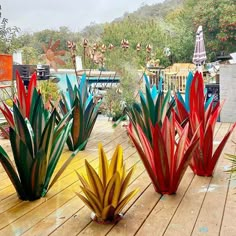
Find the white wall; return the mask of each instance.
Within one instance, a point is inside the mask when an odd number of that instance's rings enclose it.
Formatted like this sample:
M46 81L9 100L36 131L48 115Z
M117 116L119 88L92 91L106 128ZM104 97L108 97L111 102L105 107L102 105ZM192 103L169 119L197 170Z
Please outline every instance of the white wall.
M220 121L223 122L236 122L236 64L222 65L221 63L220 70L220 100L222 103L225 99L225 102L223 108L220 115Z

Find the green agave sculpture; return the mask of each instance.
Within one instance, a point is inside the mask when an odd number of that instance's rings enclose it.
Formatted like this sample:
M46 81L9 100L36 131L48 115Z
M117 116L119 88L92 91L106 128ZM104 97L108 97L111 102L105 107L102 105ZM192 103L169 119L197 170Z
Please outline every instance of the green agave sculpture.
M154 126L158 123L161 127L166 115L167 116L170 117L171 113L171 109L175 106L175 100L171 96L171 92L169 89L165 96L162 87L163 79L161 78L157 88L156 85L151 86L148 80L148 77L144 73L145 85L145 93L139 90L140 99L140 103L135 102L130 106L125 108L126 113L131 121L137 134L139 135L137 128L138 125L151 143L152 139L151 124Z
M72 112L69 116L68 122L72 121L72 127L70 131L67 140L68 149L73 151L77 149L81 144L85 142L84 149L86 145L91 133L97 118L98 114L98 110L101 104L101 101L95 104L93 94L88 91L86 81L86 75L84 74L81 79L79 85L75 85L73 89L69 78L67 74L67 93L61 93L62 98L59 102L59 106L60 112L57 113L57 118L59 122L68 112Z
M50 187L52 186L62 173L66 167L81 148L83 148L84 143L75 151L72 154L61 167L51 182L51 178L61 154L72 125L72 120L68 122L69 113L56 125L56 111L49 113L45 108L40 94L34 88L29 118L25 118L16 104L13 104L13 117L15 126L10 128L10 140L15 164L14 166L13 162L1 146L0 147L0 161L16 190L20 199L25 200L34 200L39 198L45 196Z

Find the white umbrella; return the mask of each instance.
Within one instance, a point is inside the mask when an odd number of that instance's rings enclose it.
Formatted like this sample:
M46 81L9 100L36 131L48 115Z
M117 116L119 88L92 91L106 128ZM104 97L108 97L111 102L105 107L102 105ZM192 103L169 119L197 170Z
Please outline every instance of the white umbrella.
M197 66L197 70L200 72L202 72L202 66L205 62L207 58L206 56L205 45L204 46L203 31L202 26L199 26L197 31L196 36L195 48L193 58L193 63Z

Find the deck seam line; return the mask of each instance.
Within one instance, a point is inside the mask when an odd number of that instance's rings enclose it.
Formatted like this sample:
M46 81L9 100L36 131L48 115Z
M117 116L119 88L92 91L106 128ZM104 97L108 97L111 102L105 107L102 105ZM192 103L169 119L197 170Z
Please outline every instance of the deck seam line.
M232 177L233 176L231 172L230 174L230 177L229 177L227 189L225 201L223 211L221 220L220 224L219 231L218 235L221 235L222 227L223 222L225 213L226 206L229 195L229 191ZM234 148L234 155L236 152L236 148Z
M154 209L160 201L162 197L163 196L165 195L161 195L160 195L158 200L157 198L157 201L148 214L141 224L138 228L134 234L134 236L135 236L144 224L145 223L147 219L153 211Z
M201 212L201 210L207 196L208 191L211 184L213 180L213 177L211 177L211 178L208 185L207 189L204 195L204 197L201 203L198 213L193 226L192 230L190 235L192 236L198 220L199 216ZM221 124L219 128L214 136L214 138L215 138L218 132L219 131L222 124ZM228 132L231 126L230 124L228 130ZM218 162L217 163L218 165Z
M4 226L1 229L0 227L0 231L7 227L11 224L18 220L27 214L31 212L37 208L45 202L43 202L41 203L32 209L28 211L24 214L21 215L21 216L14 220L10 223L9 224ZM77 182L79 180L76 180L65 188L58 192L50 198L50 199L54 197L63 191ZM121 131L123 132L116 137L116 138L120 137L124 132L125 134L125 131ZM21 203L23 202L20 202L18 203L12 207L10 209L15 207ZM23 233L23 234L29 230L29 229L33 227L33 226L31 227L24 232ZM112 142L114 140L112 140L106 144L106 145ZM67 175L62 178L62 179L69 175L69 172ZM92 154L89 154L85 156L87 157L89 155L91 155ZM127 140L125 140L121 143L123 143ZM97 158L95 158L91 161L93 161ZM4 210L1 214L5 212ZM129 148L129 145L126 147ZM80 167L81 169L84 165L81 167ZM71 171L70 175L72 173ZM50 212L49 216L51 214Z
M177 211L182 202L190 187L195 177L195 175L193 175L190 182L189 182L188 186L185 191L181 199L174 212L173 213L173 214L170 219L169 222L166 227L165 230L164 230L162 235L164 235L166 232L169 226Z
M64 222L56 228L51 232L50 232L49 236L51 234L64 224L72 217L82 209L85 205L83 206L75 213ZM51 214L56 211L53 211L50 213L41 220L29 228L25 231L24 231L22 235L24 234L36 225L41 222L47 217L51 215ZM73 199L77 197L78 196L73 196L73 197L69 199L62 205L60 206L62 207L66 204ZM132 155L136 154L136 152L132 152L125 160L128 160ZM125 149L125 150L130 148L130 146L127 146ZM78 180L77 180L71 184L75 184ZM141 161L139 160L134 164L136 164ZM135 179L136 180L143 172ZM36 209L38 206L37 207L31 210L31 211ZM30 211L26 213L26 214L30 212ZM93 161L96 159L91 160ZM63 191L66 189L61 190ZM17 218L19 219L22 217ZM98 169L98 168L99 167L95 168ZM131 169L131 168L132 167L128 168ZM41 205L40 203L39 207ZM88 223L89 224L92 222ZM69 186L71 186L70 184Z

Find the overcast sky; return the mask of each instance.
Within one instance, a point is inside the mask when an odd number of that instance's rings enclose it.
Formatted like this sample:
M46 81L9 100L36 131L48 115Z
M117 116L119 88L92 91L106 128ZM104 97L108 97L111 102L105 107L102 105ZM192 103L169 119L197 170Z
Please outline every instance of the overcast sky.
M2 7L2 17L9 19L9 26L14 26L20 27L22 31L37 31L45 29L57 29L61 26L68 26L73 31L81 30L92 22L100 23L109 22L118 17L122 17L125 12L132 12L134 11L144 4L152 5L153 4L162 2L165 0L65 0L15 0L0 0L0 3Z

